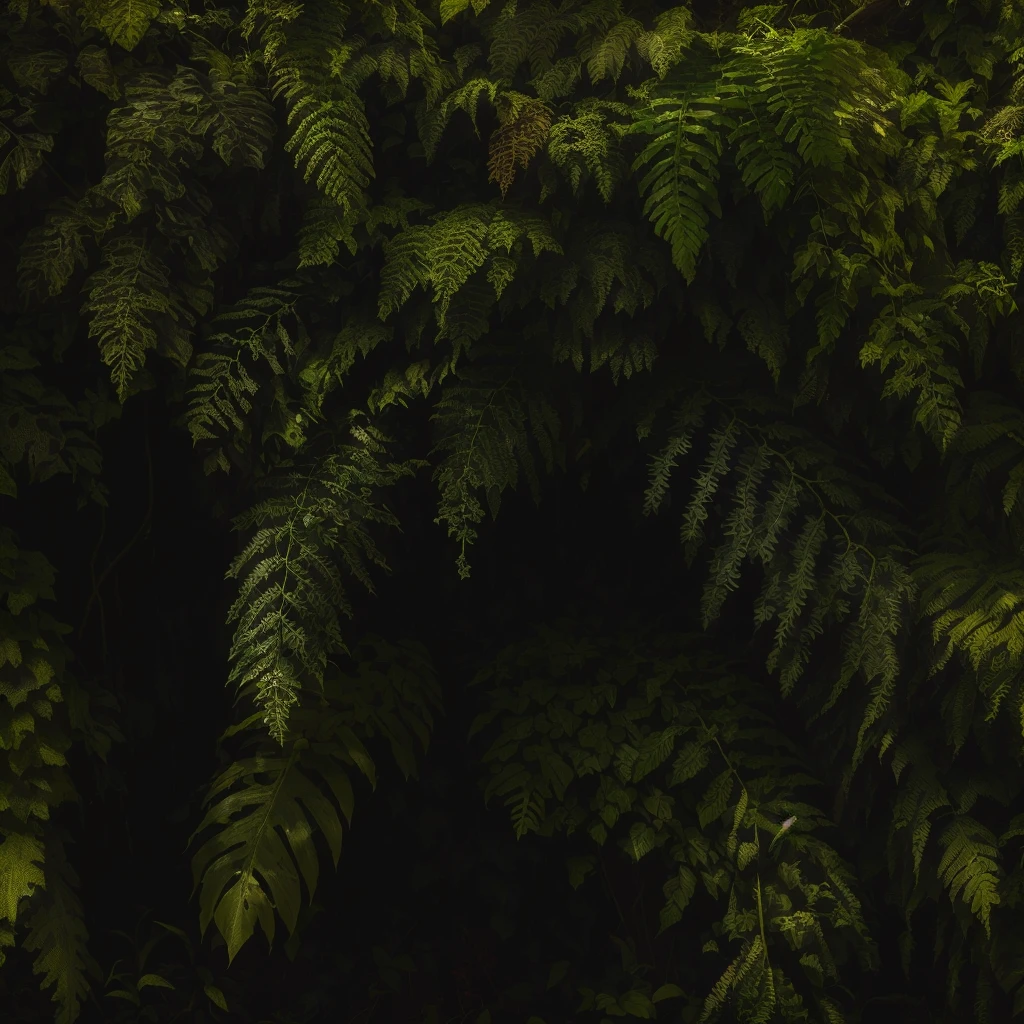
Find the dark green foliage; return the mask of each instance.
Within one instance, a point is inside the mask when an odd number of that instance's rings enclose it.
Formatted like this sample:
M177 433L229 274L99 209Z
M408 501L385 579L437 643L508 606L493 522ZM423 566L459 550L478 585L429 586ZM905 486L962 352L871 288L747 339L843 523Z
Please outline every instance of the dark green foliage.
M51 616L54 568L15 536L68 475L79 503L105 504L103 428L145 391L169 409L197 445L241 542L225 574L236 582L225 680L235 688L239 719L223 733L226 762L209 790L191 861L202 933L213 923L231 964L259 925L270 942L281 917L295 957L327 856L337 866L359 774L375 788L382 740L406 780L416 773L442 703L433 650L409 639L411 624L388 620L388 639L362 635L349 580L370 594L392 559L379 528L423 523L485 605L506 581L470 573L468 554L522 483L558 541L575 545L577 529L544 501L569 481L616 478L639 531L674 516L681 540L659 556L676 570L670 590L605 609L614 631L581 609L498 652L485 649L471 700L490 745L482 757L485 794L506 805L516 838L566 850L571 886L616 906L621 964L596 968L550 928L529 950L535 972L460 1018L542 1021L567 991L580 999L573 1019L864 1022L874 1011L856 987L893 956L913 987L932 970L948 980L942 993L923 983L929 1013L982 1022L1024 1013L1024 510L1024 352L1016 293L1023 265L1024 8L1013 2L657 6L608 0L370 0L168 6L146 0L12 0L0 17L0 199L6 255L0 350L0 495L9 518L0 533L0 948L26 953L66 1024L97 987L66 823L50 811L78 799L69 764L102 762L117 732L111 695L67 670L77 636ZM610 865L661 891L655 940L618 906ZM107 992L150 1020L140 992L173 984L145 966L151 943L131 971L111 971ZM411 960L379 950L381 984L401 991ZM214 1013L230 1012L218 978L189 973ZM655 968L639 959L664 934L674 943ZM638 544L621 528L592 557ZM101 588L92 559L86 619Z

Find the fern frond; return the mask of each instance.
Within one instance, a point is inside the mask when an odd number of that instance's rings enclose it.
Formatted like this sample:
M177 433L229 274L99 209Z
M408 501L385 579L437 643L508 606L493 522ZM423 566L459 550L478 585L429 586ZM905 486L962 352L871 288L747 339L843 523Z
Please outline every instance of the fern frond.
M977 390L969 395L965 420L950 447L951 454L964 457L958 459L960 475L970 480L983 479L996 475L1002 484L1002 510L1008 517L1018 505L1024 481L1024 414L1019 405L1007 401L999 394Z
M791 192L800 165L799 158L788 150L772 124L772 120L765 106L766 98L740 85L738 92L747 107L726 139L733 147L733 159L745 185L759 197L767 221L774 212L782 208ZM727 78L736 72L726 71L723 76Z
M520 468L526 476L535 497L539 502L539 486L533 449L536 445L549 473L559 459L560 424L558 415L545 397L529 392L518 379L516 367L497 362L456 371L459 383L444 389L431 418L437 424L438 438L433 453L441 456L434 474L440 493L437 522L447 524L449 537L454 537L460 545L457 566L461 578L468 578L470 569L465 550L478 536L474 527L484 519L484 509L475 493L483 489L492 517L497 516L503 491L517 485Z
M931 761L917 743L897 745L892 754L892 767L899 787L894 807L889 839L891 854L899 832L905 829L909 832L915 886L919 880L924 851L933 826L932 816L937 811L951 806L947 792L938 779ZM905 779L901 782L905 767L909 763L913 765Z
M575 114L561 117L551 125L548 152L553 163L566 173L574 193L578 195L585 175L592 177L604 201L610 203L615 185L624 177L626 168L615 140L625 123L610 119L615 115L625 119L630 111L627 105L589 98L576 103Z
M365 217L365 211L351 206L347 209L339 204L322 200L311 203L303 213L303 222L299 234L299 268L318 265L330 265L336 261L339 251L339 244L344 244L352 256L357 252L358 244L353 230Z
M81 214L84 204L66 203L48 215L43 225L29 232L22 246L18 267L20 288L28 295L47 295L54 298L66 288L77 268L85 269L87 263L85 243L90 227L99 228L96 233L103 233L99 224L90 225L89 220Z
M939 876L949 892L950 899L955 901L962 893L962 899L984 926L987 935L991 935L991 911L1000 901L999 889L1000 871L998 857L998 842L989 830L968 815L957 815L939 837L939 842L945 849L938 867Z
M649 32L642 32L636 41L636 49L641 58L649 64L659 78L663 79L676 64L680 61L697 34L693 27L693 12L687 7L674 7L669 10L661 12L654 21L654 28Z
M0 353L0 418L6 427L0 440L0 464L12 469L24 463L31 481L43 481L61 473L68 473L97 504L105 504L105 489L98 480L102 467L101 452L95 437L96 425L82 408L76 408L59 388L45 385L35 372L26 372L37 363L24 351L9 343ZM16 496L15 481L9 480L3 493Z
M894 362L897 368L887 378L882 393L883 397L894 395L901 398L916 393L915 421L921 425L942 451L947 450L961 425L962 408L955 392L964 385L959 369L946 355L946 349L958 352L959 345L939 314L955 316L948 303L933 298L904 302L900 313L891 307L877 317L869 329L869 339L861 349L860 360L864 367L878 363L883 373Z
M304 394L304 405L314 417L318 417L330 392L343 383L359 356L365 358L379 346L385 344L393 338L394 330L390 325L381 324L375 317L353 315L335 336L327 353L307 351L304 355L298 375Z
M558 8L548 0L537 3L506 9L491 27L491 43L488 56L491 73L496 79L511 83L523 63L529 64L531 76L535 77L551 66L563 37L579 30L578 16L567 4Z
M304 181L313 180L324 195L347 210L360 202L373 174L371 143L368 124L360 101L355 91L346 91L340 99L329 98L312 90L297 76L282 76L283 81L278 91L290 102L288 122L294 126L285 150L294 153L296 166L303 166Z
M731 83L749 82L755 93L767 94L765 107L778 137L797 144L797 155L807 164L837 168L857 154L861 132L882 139L895 128L882 111L890 95L877 77L865 73L866 61L861 44L828 31L799 28L787 33L774 33L735 47L732 58L723 70L723 77Z
M214 73L211 77L207 93L216 115L211 124L212 148L227 166L238 165L263 169L265 156L276 131L272 107L261 91L249 85L237 83Z
M500 89L500 83L485 75L477 75L450 92L434 110L424 110L420 112L418 120L419 137L428 162L433 160L438 146L453 114L456 110L463 110L469 116L475 133L479 136L479 129L477 123L477 113L480 97L485 94L492 105L496 105Z
M663 891L666 901L659 915L660 926L659 934L679 921L696 891L697 877L687 866L680 866L677 875L664 884Z
M0 918L5 919L12 928L17 923L19 904L24 900L28 901L36 891L45 888L46 877L43 868L45 860L44 846L39 827L33 823L34 827L6 831L0 849Z
M228 613L228 622L237 622L231 649L232 666L228 681L241 689L255 689L273 739L283 744L290 710L302 685L322 686L329 656L347 650L340 631L339 614L352 614L338 563L372 592L374 588L365 563L372 562L386 569L387 562L369 533L370 524L398 525L393 513L373 501L373 488L389 488L404 476L412 475L420 463L385 463L386 440L375 428L353 422L352 434L357 444L343 445L310 463L305 471L287 471L271 482L282 494L263 500L234 522L237 529L252 529L250 539L227 573L240 580L238 596Z
M769 671L779 670L782 691L788 695L808 664L810 646L830 622L838 623L849 616L855 600L860 604L857 618L847 626L842 672L820 714L833 706L855 673L862 671L869 682L879 678L863 716L854 762L859 761L868 732L886 710L900 668L895 639L905 620L907 606L916 599L917 586L904 564L906 549L897 543L902 531L888 514L864 509L868 493L883 507L890 502L884 492L840 468L826 445L787 423L762 424L756 418L768 412L770 401L756 416L724 404L718 424L709 428L704 465L695 477L691 496L683 517L681 535L690 561L703 541L709 506L726 480L730 483L733 509L723 517L723 540L712 550L711 571L701 599L705 629L719 613L727 596L738 587L743 560L761 559L767 570L753 613L757 627L777 618L773 648L766 659ZM702 421L691 413L672 430L672 440L652 473L644 509L654 510L667 492L670 461L692 444L693 427ZM819 565L819 557L826 544L835 549L826 570ZM788 550L780 541L800 524ZM772 481L767 500L762 494L766 480ZM702 410L712 401L704 395Z
M643 24L632 17L621 17L608 27L599 26L598 30L581 39L579 49L580 58L586 62L591 84L595 84L607 77L617 81L622 72L630 47L645 35Z
M167 269L153 251L134 235L123 235L112 239L103 246L101 267L92 274L87 283L89 297L81 312L92 314L88 333L90 338L98 338L101 358L110 369L112 380L122 401L127 397L132 379L145 362L146 352L157 347L159 337L157 327L161 319L172 324L182 321L190 328L195 320L175 294L171 287Z
M932 637L936 644L945 641L945 650L935 664L936 671L944 665L955 650L963 651L976 671L980 669L1000 652L1004 652L1014 666L1018 664L1024 651L1024 570L1010 562L995 566L986 552L969 551L962 554L936 553L920 556L915 564L914 574L921 587L921 607L923 614L932 618Z
M435 310L439 328L444 329L449 306L456 293L500 250L517 257L522 253L524 240L529 240L535 257L545 250L561 253L561 248L547 223L540 218L501 208L496 204L466 204L432 218L431 225L414 226L400 232L385 245L386 262L382 270L379 300L379 316L383 319L404 304L417 286L433 286Z
M197 851L192 862L194 886L200 889L200 928L204 934L212 919L226 942L230 962L253 933L257 921L272 944L275 930L275 908L291 933L296 927L301 901L299 866L310 900L317 884L319 870L310 821L314 821L327 841L335 866L340 855L342 836L341 814L350 824L354 801L351 783L343 766L354 761L339 747L335 754L300 750L296 740L287 756L259 756L235 762L215 781L207 798L209 809L192 838L214 824L219 830ZM334 799L328 798L311 776L320 775ZM287 846L282 841L278 828L285 834Z
M530 84L540 99L547 102L563 99L574 92L581 78L582 72L582 63L578 57L570 56L558 59L548 68L530 80Z
M708 506L718 489L720 482L729 469L729 458L740 434L740 424L733 418L724 427L716 429L712 434L707 458L699 473L694 479L694 494L684 514L680 537L686 545L694 546L703 539L703 525L708 519Z
M702 621L706 624L716 619L728 594L735 591L739 585L741 564L748 554L755 530L755 508L758 498L758 491L765 473L770 463L762 449L751 447L745 450L738 463L739 482L734 492L733 509L725 520L724 533L728 540L716 550L711 562L710 577L702 595L701 604Z
M257 377L263 363L276 381L285 375L287 365L294 361L297 345L304 337L304 327L297 310L300 298L297 281L284 281L277 287L256 287L233 307L218 314L213 320L214 331L208 339L209 349L199 354L190 374L192 382L185 419L194 442L205 440L223 440L226 434L238 440L246 436L252 398L261 390ZM292 434L286 438L295 449L303 442L302 417L291 413ZM215 454L216 464L227 470L225 456ZM279 408L284 400L280 391L275 391L275 406Z
M321 2L304 6L301 16L283 19L287 24L271 19L264 30L264 55L271 73L272 96L285 99L291 133L285 145L285 151L294 154L295 166L303 168L304 181L314 181L324 196L346 210L364 205L364 192L374 174L371 137L364 104L357 90L376 67L372 57L362 60L361 45L346 39L345 9Z
M691 92L653 98L634 114L635 122L627 131L653 137L633 163L633 171L644 171L638 188L645 198L644 211L654 225L655 232L670 244L675 265L689 283L695 278L697 259L708 236L707 228L710 214L720 218L722 212L717 193L718 165L722 150L722 139L718 127L721 117L714 99L713 87L705 80L706 93Z
M502 94L502 102L499 107L500 123L490 138L488 163L489 181L497 182L503 199L514 180L517 168L527 169L531 161L547 140L552 120L551 111L544 101L515 93L507 92Z
M697 1024L704 1024L720 1011L727 1001L730 991L738 989L752 973L760 979L759 966L763 966L766 951L760 935L746 942L741 950L715 983L711 991L705 999L701 1014Z
M407 642L394 646L369 635L355 651L356 671L353 675L334 673L326 679L321 700L307 691L294 714L294 734L288 750L270 755L260 750L231 764L215 781L206 797L207 811L192 839L208 828L216 829L194 854L192 865L195 888L200 888L200 924L204 933L212 919L226 942L230 961L252 935L257 922L272 943L277 910L290 933L295 931L302 897L300 879L311 902L319 879L319 856L314 841L314 824L324 838L336 867L341 853L343 822L351 824L355 799L349 769L354 767L374 786L377 767L361 739L386 738L397 763L407 777L415 773L417 746L426 751L432 724L431 710L439 704L439 689L428 657L420 645ZM259 748L265 740L249 731L247 743Z

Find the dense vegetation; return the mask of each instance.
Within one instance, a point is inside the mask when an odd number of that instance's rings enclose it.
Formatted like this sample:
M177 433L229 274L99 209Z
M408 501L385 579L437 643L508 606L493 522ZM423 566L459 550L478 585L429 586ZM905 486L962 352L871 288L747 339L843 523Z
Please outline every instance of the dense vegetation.
M1024 257L1024 5L1013 0L826 0L759 6L701 0L669 9L637 0L305 0L10 0L0 20L0 371L0 749L0 1008L5 1020L527 1022L1007 1021L1024 1010L1024 334L1015 298Z

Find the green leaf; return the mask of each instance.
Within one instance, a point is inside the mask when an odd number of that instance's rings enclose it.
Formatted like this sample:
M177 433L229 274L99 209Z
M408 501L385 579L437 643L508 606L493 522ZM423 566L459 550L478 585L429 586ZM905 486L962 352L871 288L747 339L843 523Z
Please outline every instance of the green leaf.
M578 889L580 885L584 882L587 876L595 870L597 858L593 856L588 856L584 857L570 857L568 860L569 880L573 889Z
M671 983L661 985L654 993L651 998L653 1003L657 1003L666 999L680 997L685 994L682 988Z
M644 992L637 990L632 990L623 994L618 1000L619 1006L630 1015L643 1019L650 1019L656 1017L656 1012L651 997Z
M570 966L570 961L555 961L551 966L545 990L549 991L560 983L565 977Z
M173 325L181 319L187 329L195 320L171 289L168 269L148 246L134 235L126 234L111 239L103 247L101 265L87 281L89 298L82 308L83 314L90 313L89 338L98 338L102 361L110 367L112 380L122 401L127 397L132 379L143 366L147 351L156 348L159 340L156 324L158 316ZM192 347L182 338L176 352L186 362Z
M34 835L18 831L8 833L0 847L0 917L7 919L12 925L16 923L19 903L22 898L31 897L37 888L45 888L44 861L44 847L42 841Z
M88 939L81 904L73 888L77 883L77 876L65 859L63 844L55 837L46 837L46 889L33 898L25 925L24 950L37 954L33 963L33 973L42 975L41 988L54 986L53 999L56 1003L55 1024L73 1024L91 988L90 977L96 977L99 969L88 953Z
M699 822L702 829L720 817L726 810L735 782L735 778L732 769L726 769L712 781L697 807Z
M689 741L684 746L676 758L673 766L672 785L679 785L697 776L709 764L709 751L705 741Z
M222 991L216 986L207 982L204 986L204 992L213 1004L225 1012L229 1012L226 999Z
M129 51L137 45L145 34L151 22L160 11L160 5L152 0L88 0L85 10L88 23L98 28L106 34L110 41Z
M288 757L254 757L232 764L215 782L207 799L208 810L194 836L214 825L215 831L196 853L192 862L194 884L200 886L200 927L203 934L213 919L228 946L229 963L252 935L257 921L271 943L275 932L275 908L292 934L296 929L301 899L298 866L311 898L318 880L318 860L313 839L314 822L324 834L336 862L343 833L338 810L309 776L316 770L334 793L350 789L343 767L334 756L311 757L307 768L294 749ZM215 795L234 786L240 780L243 785L214 802Z
M104 47L89 45L81 50L76 61L82 80L111 99L116 101L121 95L120 83L111 63L108 50Z
M175 987L171 982L163 978L160 974L148 973L142 975L137 982L137 988L140 989L147 987L159 987L173 990Z
M446 23L470 7L470 0L441 0L440 5L440 19L442 25Z

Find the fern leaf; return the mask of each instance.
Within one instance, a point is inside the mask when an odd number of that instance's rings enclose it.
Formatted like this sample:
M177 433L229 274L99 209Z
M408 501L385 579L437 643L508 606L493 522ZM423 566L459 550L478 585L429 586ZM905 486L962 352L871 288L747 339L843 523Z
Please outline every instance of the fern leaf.
M304 181L314 180L325 196L348 210L362 200L363 192L373 174L369 129L362 106L353 92L342 100L324 99L307 92L302 83L290 83L280 90L291 102L288 123L294 126L285 150L294 153L296 166L303 166Z
M1005 651L1013 663L1017 663L1024 652L1024 579L1019 568L1013 565L1000 569L992 565L984 552L971 551L964 554L935 554L920 556L915 567L915 575L921 582L921 602L924 614L933 617L932 632L934 642L946 641L948 650L959 649L965 653L977 671L1000 651Z
M421 113L418 119L419 136L428 162L433 160L442 137L455 110L463 110L469 116L475 133L479 136L479 129L477 123L477 113L480 97L485 93L492 104L496 104L500 87L499 83L484 75L477 75L450 92L439 105L436 110L426 110Z
M233 307L218 314L213 320L214 331L207 340L210 350L200 353L190 373L193 382L189 394L189 405L185 419L194 440L221 440L226 433L238 440L246 435L248 414L253 410L250 398L259 392L258 374L262 363L276 379L286 374L285 366L294 359L296 343L304 337L304 328L297 311L300 296L295 281L284 281L277 287L255 287ZM284 435L294 449L302 443L301 415L296 419L281 392L276 390L272 413L290 414L293 431ZM226 467L220 457L216 464Z
M624 125L608 116L628 117L629 108L621 104L589 98L576 103L575 115L565 115L550 125L548 153L553 163L567 175L574 194L578 194L586 175L592 177L605 203L610 203L616 185L624 175L625 168L615 138Z
M297 863L311 899L317 883L318 867L310 821L315 821L327 841L336 866L340 853L342 837L341 814L350 822L353 808L352 784L335 756L301 757L296 743L288 756L254 757L232 764L214 784L207 799L209 809L192 838L211 825L219 828L198 850L192 861L195 888L200 887L200 927L204 934L212 919L226 942L230 962L252 935L258 922L271 944L275 933L274 909L280 914L290 933L295 930L302 898ZM323 777L337 802L328 799L310 777L314 770ZM214 803L215 798L228 788L232 790ZM243 788L232 788L241 779ZM288 846L277 831L280 827Z
M646 737L640 746L637 758L632 767L632 781L639 781L661 766L671 755L674 748L675 740L682 730L678 727L670 727L662 731L653 732Z
M774 121L775 132L788 142L796 141L798 155L813 166L839 167L857 153L857 142L862 133L883 138L894 127L882 111L888 97L872 77L861 73L865 62L860 45L846 38L819 30L797 29L791 33L777 33L739 46L722 76L731 81L749 80L757 92L768 94L766 109Z
M947 450L961 426L962 410L955 391L964 385L959 369L946 355L946 348L956 351L959 347L955 338L937 314L951 315L949 304L940 300L923 299L905 304L901 313L890 309L877 316L869 329L869 339L861 349L860 360L863 367L878 363L883 372L894 362L897 368L886 380L882 393L883 397L894 395L902 398L917 393L915 419L925 429L942 451Z
M299 378L305 394L304 403L314 416L318 416L330 392L343 382L359 356L366 358L372 351L392 338L394 332L390 326L382 324L374 318L352 316L334 338L329 352L325 355L309 353L306 357L299 372Z
M213 75L208 92L216 116L211 125L212 148L225 163L263 169L265 156L276 130L272 107L259 89Z
M491 43L488 56L492 76L511 83L524 61L530 65L531 74L535 77L553 62L562 38L572 32L579 32L579 14L565 7L557 8L548 0L542 2L508 9L491 27Z
M740 425L733 419L724 427L713 432L708 456L700 472L695 479L694 494L684 516L680 535L684 542L691 545L698 543L703 537L703 525L708 519L708 506L717 491L722 478L729 470L729 459L740 433Z
M358 246L353 230L365 214L363 210L347 209L339 204L322 201L312 203L305 211L299 237L299 267L333 264L336 260L339 252L339 244L344 244L352 256L357 252Z
M763 97L741 88L740 92L749 116L740 120L727 137L727 141L734 146L733 158L744 182L759 198L767 221L772 214L783 207L793 187L797 171L800 165L798 157L787 150L782 140L774 130L767 110L762 107ZM727 78L733 73L727 70L723 76Z
M899 830L906 828L910 833L915 885L918 881L924 852L932 827L932 815L937 811L950 806L948 795L930 768L930 762L918 757L918 762L910 773L908 780L900 786L893 811L890 839L890 844ZM898 781L901 773L898 769L899 761L904 755L903 749L897 748L893 755L893 767Z
M497 204L465 204L435 217L429 226L414 226L399 233L385 245L386 262L381 274L379 315L382 320L403 304L418 286L433 285L435 311L439 328L446 328L448 310L453 298L499 249L510 253L518 264L524 240L529 240L535 257L546 250L558 253L562 251L548 224L539 218L499 209ZM503 276L506 281L512 276L507 268Z
M760 447L752 447L744 451L737 465L739 481L734 493L733 508L725 522L724 533L728 540L716 550L712 560L710 577L705 585L701 600L701 612L704 629L717 618L728 594L739 587L741 564L746 557L754 536L758 491L769 462Z
M436 522L448 524L448 535L460 543L457 565L460 578L468 578L470 569L465 550L477 537L475 526L484 519L484 508L475 494L483 489L493 519L498 512L503 491L517 486L520 469L525 474L537 501L540 496L533 448L537 446L549 472L559 458L559 417L544 397L531 395L517 379L515 369L499 363L457 372L460 383L444 389L432 416L440 433L433 453L443 455L433 475L439 486L440 500Z
M89 217L81 215L83 204L65 204L48 215L45 224L29 232L22 247L18 266L20 287L30 295L45 294L53 298L63 292L78 268L84 269L87 265L85 242L90 226L99 234L108 225L90 224Z
M590 40L584 41L581 51L581 57L586 63L591 82L595 84L608 76L616 82L622 71L630 46L644 34L643 24L633 18L627 17L620 20L606 30L593 33Z
M684 53L696 35L693 25L694 16L691 10L685 7L676 7L661 13L656 17L653 29L649 32L643 32L636 39L637 52L643 60L649 63L660 79L664 79L671 68L681 60Z
M670 244L674 263L689 283L695 278L697 258L708 236L707 227L710 213L720 218L721 210L717 193L718 161L722 151L721 137L715 125L716 112L713 106L700 106L699 103L712 103L711 99L673 97L652 98L649 106L638 113L630 132L654 136L632 165L634 171L646 171L639 183L640 193L645 196L644 212L652 220L656 233Z
M938 874L949 891L950 900L956 900L960 895L983 925L987 935L991 935L990 919L992 908L1000 903L999 886L998 842L991 832L974 819L966 815L957 815L940 836L939 842L945 849L938 867Z
M673 766L672 785L679 785L695 777L708 766L710 758L710 752L707 745L707 740L691 741L684 745L676 759Z
M133 235L122 235L107 242L103 247L101 267L90 276L87 286L90 299L82 307L83 313L92 313L88 337L98 338L102 361L110 368L112 380L122 401L127 397L132 379L144 363L147 351L156 348L158 343L157 318L161 317L174 323L182 319L190 327L195 320L172 291L166 268L155 254ZM180 353L187 359L188 351Z
M240 579L239 594L228 614L228 622L237 622L231 650L230 683L257 691L273 738L283 745L290 710L302 685L322 686L329 655L347 650L340 631L339 614L352 614L337 560L372 593L373 587L366 565L367 560L387 569L387 563L368 531L371 523L398 525L391 512L372 501L372 488L389 487L423 463L382 463L387 441L376 429L355 424L351 432L358 444L344 445L311 463L306 472L286 472L270 482L284 493L261 501L235 523L237 529L255 528L243 551L232 563L227 576Z
M517 168L527 169L531 161L547 140L552 120L551 111L543 101L519 94L509 92L503 94L500 109L500 124L491 136L488 161L489 181L497 182L503 199L514 180Z
M293 129L285 145L285 151L294 154L295 166L303 168L304 181L314 181L324 196L347 211L364 204L365 189L374 175L371 137L364 105L356 89L374 68L374 60L361 60L360 46L346 39L345 10L326 3L307 4L302 17L282 33L279 44L267 47L272 75L272 92L275 99L283 97L288 106L287 123Z
M776 651L781 650L805 604L808 595L814 586L815 578L815 562L826 537L826 533L823 516L807 516L793 547L792 556L794 567L785 582L783 602L775 637Z
M755 964L763 961L766 952L760 936L756 936L751 940L744 943L744 947L719 978L706 998L698 1024L704 1024L726 1004L730 989L737 989L754 968Z

